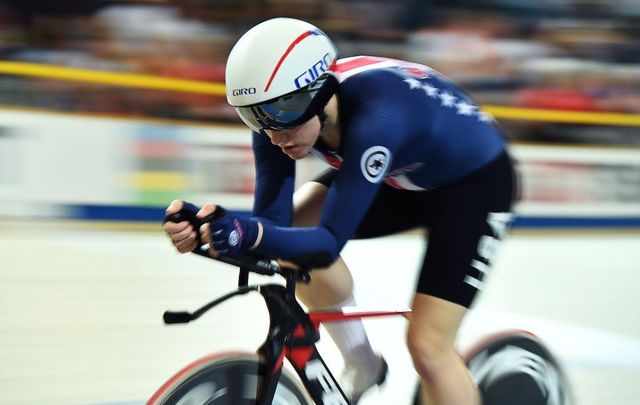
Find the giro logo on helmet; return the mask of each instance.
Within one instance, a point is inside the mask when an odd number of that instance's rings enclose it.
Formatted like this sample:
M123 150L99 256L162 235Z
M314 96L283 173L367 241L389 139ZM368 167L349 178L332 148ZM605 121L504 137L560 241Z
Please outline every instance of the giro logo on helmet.
M256 88L254 87L248 87L250 88L245 88L235 89L232 91L232 95L235 96L246 95L255 94L256 92Z
M310 84L314 81L323 73L327 71L330 67L332 60L332 56L328 53L326 53L321 60L314 63L311 67L301 74L295 78L294 83L298 89Z

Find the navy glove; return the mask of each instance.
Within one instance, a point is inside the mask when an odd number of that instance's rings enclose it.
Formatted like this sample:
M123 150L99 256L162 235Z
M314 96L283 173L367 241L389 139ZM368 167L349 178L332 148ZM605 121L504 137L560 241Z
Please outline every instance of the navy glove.
M259 223L248 218L235 217L227 213L222 207L218 206L213 218L209 221L211 236L213 247L218 253L225 255L231 254L236 255L247 253L256 243L259 233ZM220 209L225 214L219 215Z

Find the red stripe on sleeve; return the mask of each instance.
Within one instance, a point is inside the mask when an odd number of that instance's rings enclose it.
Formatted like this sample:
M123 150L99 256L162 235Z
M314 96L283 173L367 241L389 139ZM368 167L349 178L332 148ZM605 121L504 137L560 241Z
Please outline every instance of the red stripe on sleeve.
M342 73L347 71L353 69L377 63L384 61L388 59L377 57L364 56L362 57L357 57L344 62L338 62L333 70L334 72L338 73Z

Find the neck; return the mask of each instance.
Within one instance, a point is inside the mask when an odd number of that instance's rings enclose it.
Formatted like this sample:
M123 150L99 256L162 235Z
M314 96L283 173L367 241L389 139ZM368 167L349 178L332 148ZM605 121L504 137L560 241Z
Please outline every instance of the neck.
M336 95L334 95L327 104L325 108L325 112L327 115L323 128L320 134L321 137L328 147L332 150L338 150L340 146L341 137L338 122L338 108Z

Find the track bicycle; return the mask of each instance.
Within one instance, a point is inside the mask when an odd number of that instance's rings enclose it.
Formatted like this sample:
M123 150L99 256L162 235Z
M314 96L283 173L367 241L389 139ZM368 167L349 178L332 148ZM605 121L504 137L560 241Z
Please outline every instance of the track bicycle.
M210 256L203 245L193 253L239 267L238 288L212 301L193 312L165 312L163 318L166 324L188 323L197 319L214 307L234 297L252 292L258 292L264 300L270 320L266 339L255 353L231 352L210 355L191 363L173 376L153 394L146 405L311 405L352 405L315 346L320 338L319 327L323 322L408 314L411 310L343 312L305 312L295 297L296 284L310 282L310 270L305 268L294 269L278 265L276 261L252 257ZM510 331L494 335L480 342L463 356L472 375L482 390L484 405L567 405L571 404L567 381L559 364L541 341L526 331ZM283 277L284 284L248 284L249 273ZM168 219L177 222L187 219L197 226L199 221L193 214L182 211ZM285 358L290 363L297 377L283 366ZM413 403L419 404L417 390Z

